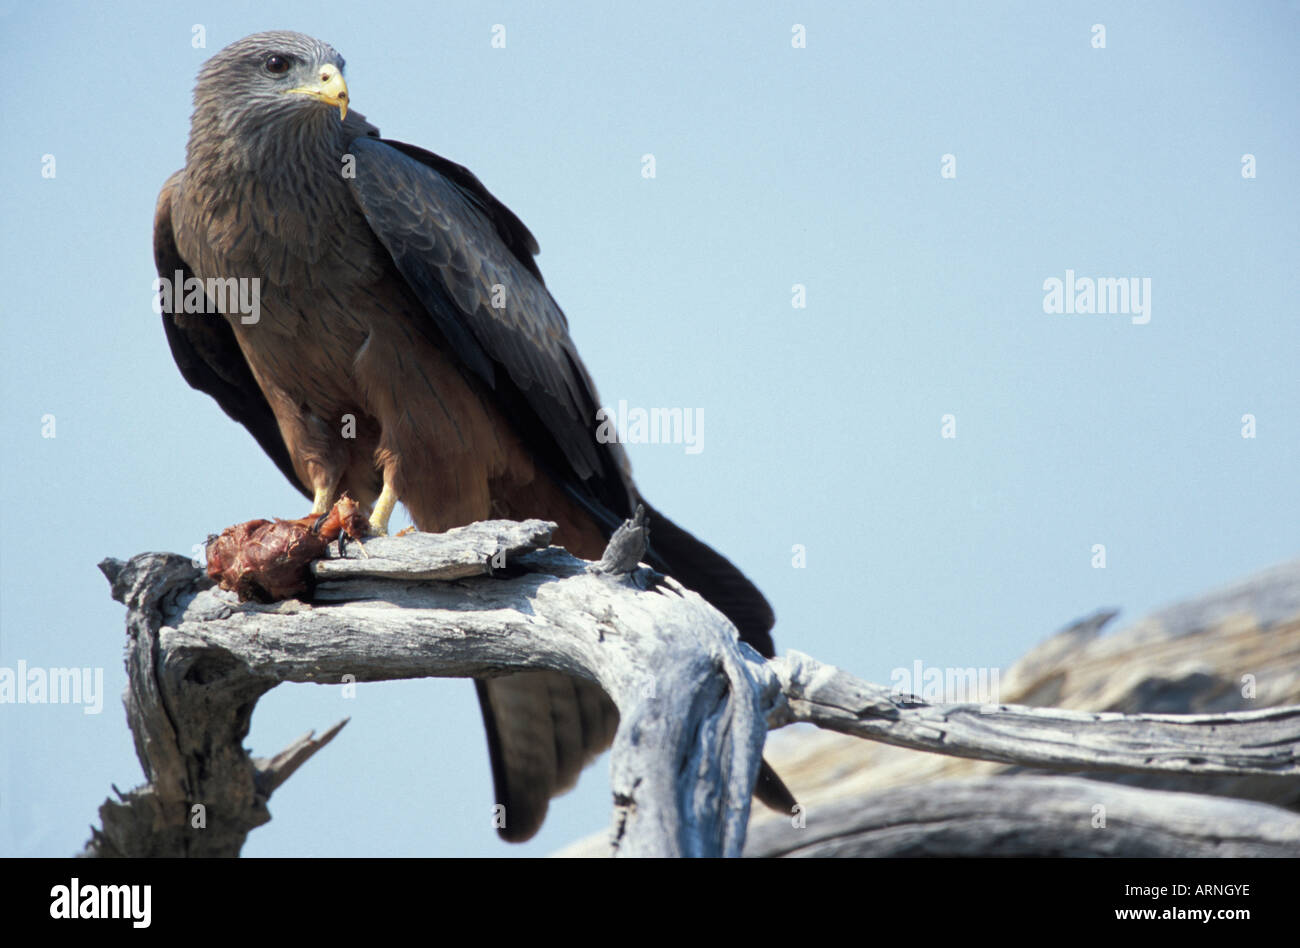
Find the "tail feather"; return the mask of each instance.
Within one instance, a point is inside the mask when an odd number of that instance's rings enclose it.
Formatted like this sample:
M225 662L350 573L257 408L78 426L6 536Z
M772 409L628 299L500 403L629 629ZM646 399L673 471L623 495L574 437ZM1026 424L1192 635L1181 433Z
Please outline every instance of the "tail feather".
M599 686L554 671L521 673L475 682L488 739L496 802L503 807L498 832L505 841L522 842L534 836L543 823L551 798L573 788L583 768L611 744L618 722L617 709Z

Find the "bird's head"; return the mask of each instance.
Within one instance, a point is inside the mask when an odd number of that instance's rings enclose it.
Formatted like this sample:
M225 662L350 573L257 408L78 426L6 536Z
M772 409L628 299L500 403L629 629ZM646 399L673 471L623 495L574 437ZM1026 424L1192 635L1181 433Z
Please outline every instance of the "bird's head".
M346 117L349 103L347 87L343 77L344 60L331 46L308 36L290 31L273 31L250 35L228 46L209 59L200 70L194 94L194 130L252 143L254 138L273 132L337 129Z

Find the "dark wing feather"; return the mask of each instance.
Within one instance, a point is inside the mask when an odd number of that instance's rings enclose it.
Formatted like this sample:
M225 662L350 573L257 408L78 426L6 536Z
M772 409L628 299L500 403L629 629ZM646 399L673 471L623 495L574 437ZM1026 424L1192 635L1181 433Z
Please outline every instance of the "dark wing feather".
M272 410L256 381L227 321L219 316L165 312L162 317L165 333L174 359L184 379L193 387L213 397L229 417L245 426L284 475L307 497L311 496L298 479ZM172 226L171 200L184 175L179 171L165 182L157 203L154 228L154 256L159 277L174 281L178 271L186 281L193 275L178 251ZM174 288L173 301L181 298L180 288Z
M534 258L539 251L538 241L519 218L489 192L477 177L467 168L429 151L406 143L385 139L384 143L431 168L454 183L461 191L493 224L503 244L541 283L545 282Z
M537 457L559 482L584 493L621 519L630 512L629 486L614 452L595 440L597 397L569 335L567 320L543 283L532 255L538 246L531 233L464 168L414 146L366 138L354 140L349 149L356 157L356 174L349 182L368 223L432 318L428 329L440 334L469 372L490 388Z

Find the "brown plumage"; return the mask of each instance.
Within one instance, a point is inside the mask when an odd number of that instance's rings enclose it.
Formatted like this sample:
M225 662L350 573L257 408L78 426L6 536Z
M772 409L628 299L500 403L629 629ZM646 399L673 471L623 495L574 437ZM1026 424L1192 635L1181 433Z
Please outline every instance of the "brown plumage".
M419 530L436 531L492 517L552 519L559 525L554 540L582 558L598 559L612 529L641 502L621 446L596 440L597 394L533 259L538 245L525 227L464 168L413 146L383 140L363 116L347 111L342 59L328 46L301 34L278 32L249 36L214 56L199 73L186 167L166 181L158 202L153 243L160 276L259 280L259 317L163 312L173 355L188 382L215 397L322 511L345 490L385 527L392 500L405 504ZM611 743L618 713L598 686L539 671L478 682L499 802L506 806L505 839L523 840L537 832L552 796L572 786L584 765ZM761 594L724 558L652 510L650 563L703 594L733 620L747 642L770 656L772 614ZM793 801L766 767L759 795L784 807Z

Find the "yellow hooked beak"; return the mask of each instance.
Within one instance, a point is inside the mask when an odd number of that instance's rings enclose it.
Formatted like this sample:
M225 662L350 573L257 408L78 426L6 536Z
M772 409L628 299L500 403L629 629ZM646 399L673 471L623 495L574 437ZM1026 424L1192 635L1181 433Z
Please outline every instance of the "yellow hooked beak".
M289 92L308 96L338 107L341 120L346 117L348 102L348 90L342 75L333 64L324 64L319 71L319 82L288 90Z

